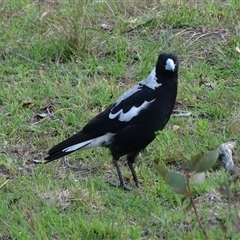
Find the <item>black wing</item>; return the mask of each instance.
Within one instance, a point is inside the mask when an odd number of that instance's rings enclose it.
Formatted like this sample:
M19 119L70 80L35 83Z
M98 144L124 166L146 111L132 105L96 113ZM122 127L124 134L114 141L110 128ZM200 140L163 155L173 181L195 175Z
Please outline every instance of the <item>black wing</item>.
M140 90L135 92L131 95L125 98L119 98L120 100L110 106L91 120L85 125L81 131L60 143L53 147L49 152L49 156L44 159L49 162L66 155L71 152L61 151L68 147L106 134L107 133L117 133L126 128L131 126L131 124L140 124L147 121L149 117L146 109L139 109L145 101L149 102L153 101L153 93L154 91L149 88L145 86ZM116 114L119 110L123 114L128 114L129 121L121 121L121 113L119 116L117 115L112 119L109 117L111 113ZM136 116L136 111L133 111L134 107L140 110ZM132 117L131 113L135 113L134 117ZM146 112L144 115L144 111Z
M120 103L117 102L112 106L111 111L112 114L116 113L122 109L123 113L129 112L130 111L132 107L140 107L145 101L149 102L153 100L155 98L154 95L155 95L154 90L144 85L139 85L139 90L134 93L130 96L125 98L126 99L122 99Z
M120 130L129 125L133 122L138 124L138 119L142 121L145 108L139 110L141 110L136 116L132 117L131 115L133 111L133 107L138 108L143 105L144 102L150 102L154 100L154 90L149 88L145 86L141 86L141 90L137 91L131 95L123 99L119 98L121 101L117 102L110 106L104 111L91 120L84 127L82 131L87 134L93 135L94 137L99 136L108 132L114 133ZM110 114L115 114L120 111L124 114L128 113L130 121L121 121L120 114L115 117L109 118ZM138 117L142 114L141 118Z

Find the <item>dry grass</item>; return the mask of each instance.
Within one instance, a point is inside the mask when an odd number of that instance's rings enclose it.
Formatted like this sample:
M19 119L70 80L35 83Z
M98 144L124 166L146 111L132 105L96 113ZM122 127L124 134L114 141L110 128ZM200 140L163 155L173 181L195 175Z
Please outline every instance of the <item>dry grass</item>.
M237 1L145 1L22 1L6 1L2 3L0 11L1 29L0 57L1 61L0 76L2 83L0 91L0 179L1 203L0 212L2 224L0 231L1 239L148 239L203 239L195 218L191 213L184 214L185 199L175 195L171 191L158 177L152 166L154 161L164 162L170 167L180 170L184 169L185 160L199 151L206 152L217 147L223 142L239 139L239 54L235 49L239 44L240 9ZM60 161L44 166L34 164L36 160L42 160L49 148L54 144L77 131L91 118L101 111L132 85L146 76L155 64L156 58L160 51L175 51L180 57L180 80L178 98L179 108L191 111L193 115L187 118L172 117L166 128L141 156L135 165L143 188L128 193L110 187L106 182L115 180L116 174L110 163L110 155L103 149L86 151L70 155L68 161L75 166L94 167L91 171L70 170L63 167ZM209 173L205 184L196 187L199 211L208 233L210 239L221 239L224 235L218 224L219 218L225 223L229 222L227 199L219 197L216 191L220 182L226 182L227 174L220 168ZM132 183L129 171L122 160L121 164L126 180Z

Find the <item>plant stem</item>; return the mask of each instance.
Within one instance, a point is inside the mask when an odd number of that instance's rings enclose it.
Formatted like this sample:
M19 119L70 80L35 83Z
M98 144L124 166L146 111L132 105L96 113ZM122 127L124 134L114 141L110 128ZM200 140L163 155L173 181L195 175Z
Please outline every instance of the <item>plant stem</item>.
M189 195L190 202L193 208L194 212L194 213L198 222L200 228L204 235L207 240L208 238L207 233L204 227L203 226L198 214L196 206L194 202L194 201L190 187L189 179L190 177L189 173L187 173L187 187Z

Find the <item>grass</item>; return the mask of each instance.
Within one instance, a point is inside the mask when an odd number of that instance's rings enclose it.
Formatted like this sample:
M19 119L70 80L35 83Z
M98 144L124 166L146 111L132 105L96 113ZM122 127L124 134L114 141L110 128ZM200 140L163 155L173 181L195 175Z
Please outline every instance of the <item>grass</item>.
M239 144L240 57L235 48L240 45L240 9L239 2L235 0L221 1L179 1L104 1L57 1L5 0L0 10L1 27L0 58L0 77L1 81L0 96L0 217L0 239L204 239L195 218L191 213L184 214L183 209L186 203L184 198L173 193L158 176L152 166L155 160L167 164L169 168L181 168L185 159L200 151L206 152L217 147L222 143L233 140ZM179 55L180 62L178 102L194 114L189 118L172 117L164 130L141 156L136 164L136 170L143 188L128 192L110 187L106 182L110 180L118 181L107 150L99 149L77 152L69 156L69 162L77 166L80 159L83 166L98 166L91 171L74 171L63 168L60 160L44 166L33 164L33 160L42 160L50 147L77 131L90 119L106 107L128 88L145 77L152 70L158 55L161 51L173 51ZM215 190L221 181L226 181L227 175L221 168L209 173L205 184L196 187L196 191L201 197L198 208L210 239L219 239L224 237L215 216L228 220L226 199L219 199ZM131 174L122 160L123 175L130 186L132 183ZM46 108L55 114L52 118L47 116ZM174 130L177 125L179 130Z

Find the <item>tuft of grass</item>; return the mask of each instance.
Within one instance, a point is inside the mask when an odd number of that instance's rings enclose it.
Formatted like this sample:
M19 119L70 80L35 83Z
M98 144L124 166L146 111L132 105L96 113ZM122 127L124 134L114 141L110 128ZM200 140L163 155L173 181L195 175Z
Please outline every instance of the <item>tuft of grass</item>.
M237 0L195 1L118 1L114 0L94 1L61 1L53 0L47 1L5 0L0 10L1 33L0 52L0 77L1 81L0 96L0 221L0 239L149 239L200 239L204 238L192 213L184 214L182 210L187 200L181 196L175 196L168 187L157 175L153 168L153 162L157 160L171 168L181 171L185 159L198 152L206 152L217 147L222 143L233 140L239 143L239 117L240 85L239 54L235 49L239 44L240 8ZM99 149L77 152L69 156L69 163L76 165L81 164L93 170L85 171L74 171L64 168L59 160L45 166L33 164L33 160L42 160L50 147L79 130L89 120L113 102L117 97L134 84L144 78L152 70L158 54L163 51L173 51L179 55L180 63L178 102L182 108L193 112L191 117L172 117L166 127L141 155L135 167L143 187L128 193L111 187L106 183L117 179L109 154L105 149ZM228 175L221 169L208 173L205 183L195 189L202 199L198 207L204 225L210 239L219 239L223 236L215 216L226 216L225 207L226 199L219 199L215 190L220 182L226 181ZM125 180L131 185L131 176L123 158L121 163Z

